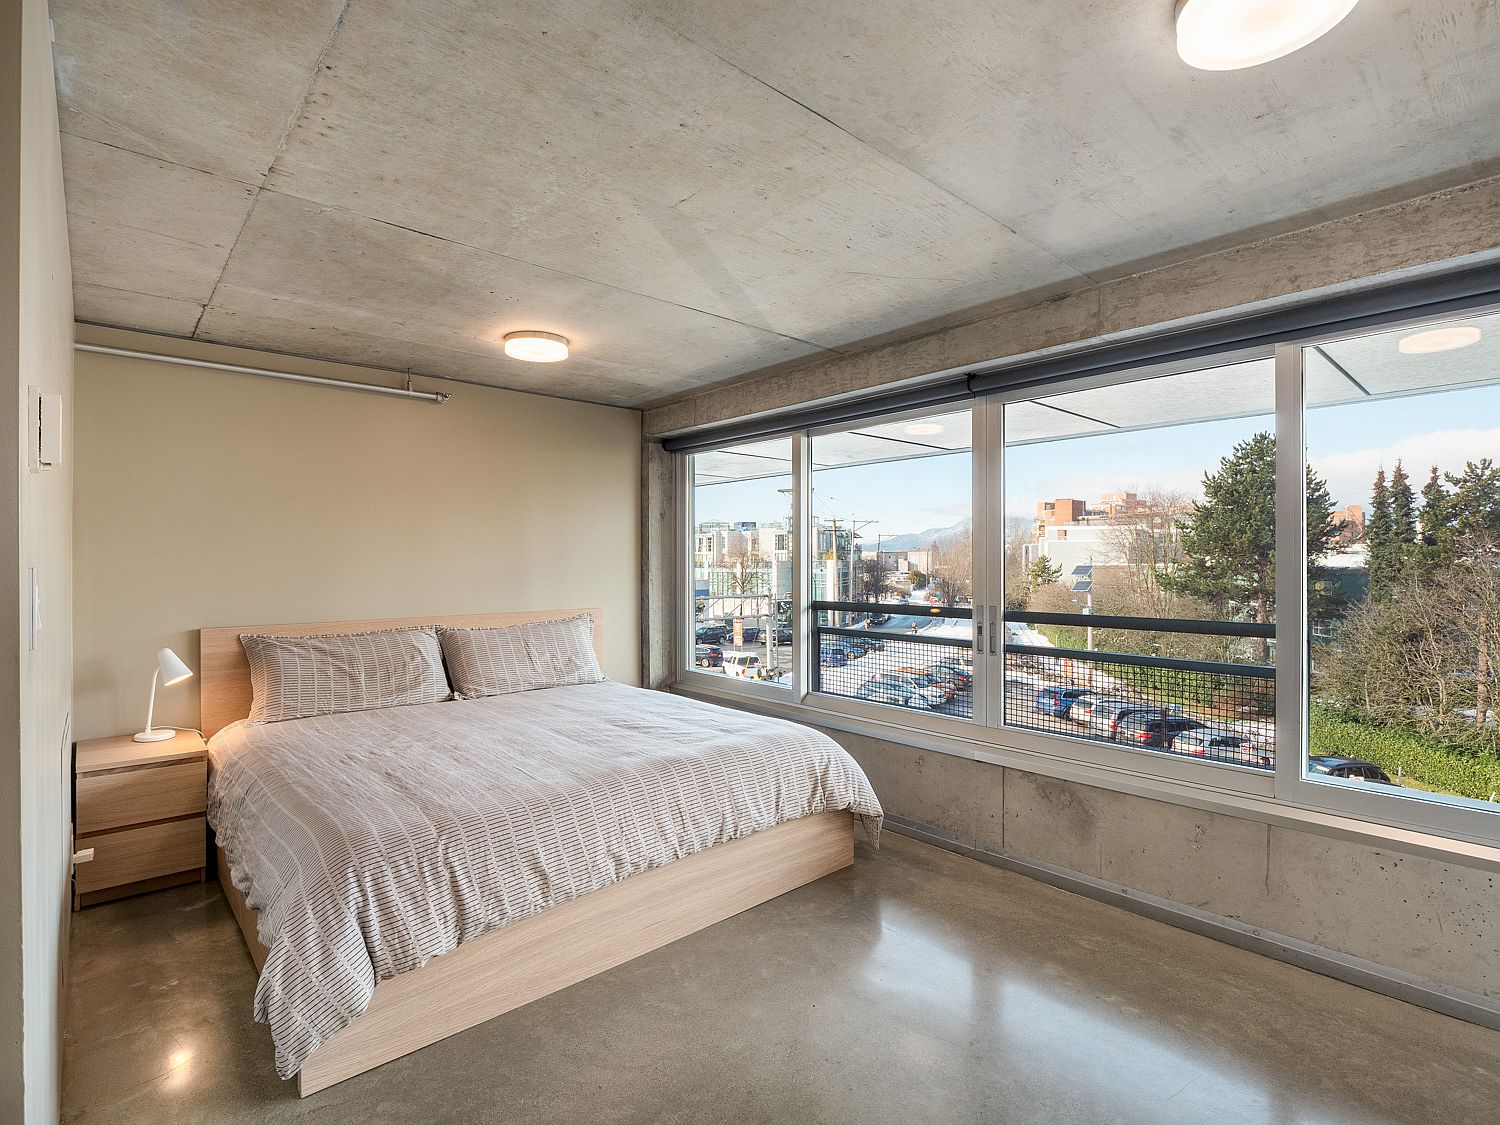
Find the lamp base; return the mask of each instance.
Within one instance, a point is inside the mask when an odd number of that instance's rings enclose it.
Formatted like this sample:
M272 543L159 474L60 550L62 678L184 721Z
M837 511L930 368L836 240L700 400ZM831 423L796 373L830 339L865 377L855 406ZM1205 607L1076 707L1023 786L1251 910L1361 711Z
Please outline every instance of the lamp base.
M138 733L133 736L133 741L146 743L164 741L174 738L177 732L170 729L157 729Z

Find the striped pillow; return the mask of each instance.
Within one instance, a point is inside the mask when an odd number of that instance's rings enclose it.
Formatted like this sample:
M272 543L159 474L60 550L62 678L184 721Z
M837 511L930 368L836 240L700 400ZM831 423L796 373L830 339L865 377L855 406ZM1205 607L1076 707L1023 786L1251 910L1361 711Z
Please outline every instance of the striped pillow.
M439 628L438 633L443 656L452 677L455 693L461 698L476 698L552 687L600 682L604 679L593 645L593 617L587 613L566 619L528 623L507 628L477 629Z
M452 699L434 627L354 634L303 636L240 635L249 662L253 693L250 722L268 722Z

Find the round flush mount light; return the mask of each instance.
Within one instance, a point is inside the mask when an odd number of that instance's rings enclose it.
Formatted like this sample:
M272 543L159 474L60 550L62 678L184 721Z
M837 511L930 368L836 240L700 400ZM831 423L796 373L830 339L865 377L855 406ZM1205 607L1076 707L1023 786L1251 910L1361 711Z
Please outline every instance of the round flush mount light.
M1450 325L1422 331L1403 337L1398 343L1398 351L1403 354L1414 355L1437 353L1463 348L1476 343L1482 338L1481 329L1472 325Z
M904 427L904 433L913 436L929 436L943 433L943 425L936 423L917 423Z
M531 362L556 362L567 359L569 355L569 342L564 336L538 331L519 331L506 334L503 338L504 353L511 358Z
M1199 69L1221 71L1252 67L1286 56L1314 42L1337 26L1353 9L1359 0L1179 0L1176 15L1178 53L1185 63Z

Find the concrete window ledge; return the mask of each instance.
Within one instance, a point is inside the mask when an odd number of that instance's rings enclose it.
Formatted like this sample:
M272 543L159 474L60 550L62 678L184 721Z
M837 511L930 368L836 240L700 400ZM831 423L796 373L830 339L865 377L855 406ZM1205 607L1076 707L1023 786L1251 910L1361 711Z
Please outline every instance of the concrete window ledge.
M1500 847L1338 814L1252 794L1232 792L1160 776L1093 764L1060 754L1053 756L978 737L967 739L792 702L757 698L678 683L670 690L687 697L891 743L1261 823L1332 837L1488 872L1500 873ZM1004 730L984 727L982 733L1004 738Z

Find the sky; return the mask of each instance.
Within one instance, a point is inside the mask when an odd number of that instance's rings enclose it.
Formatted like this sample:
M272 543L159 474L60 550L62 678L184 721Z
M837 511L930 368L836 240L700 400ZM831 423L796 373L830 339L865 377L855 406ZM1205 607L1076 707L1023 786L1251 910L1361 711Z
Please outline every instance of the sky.
M1500 387L1479 387L1404 398L1370 399L1309 410L1306 425L1309 463L1327 482L1337 508L1355 502L1368 508L1370 487L1378 468L1391 469L1399 457L1419 490L1433 464L1446 471L1461 472L1465 462L1487 456L1500 463ZM1005 467L1007 516L1031 518L1038 500L1066 497L1096 500L1105 492L1159 489L1199 496L1202 479L1237 442L1275 426L1270 416L1058 440L1007 449ZM972 461L968 453L814 472L814 515L874 522L862 532L869 539L951 526L970 514ZM697 490L696 519L772 521L787 516L789 478L723 484Z

